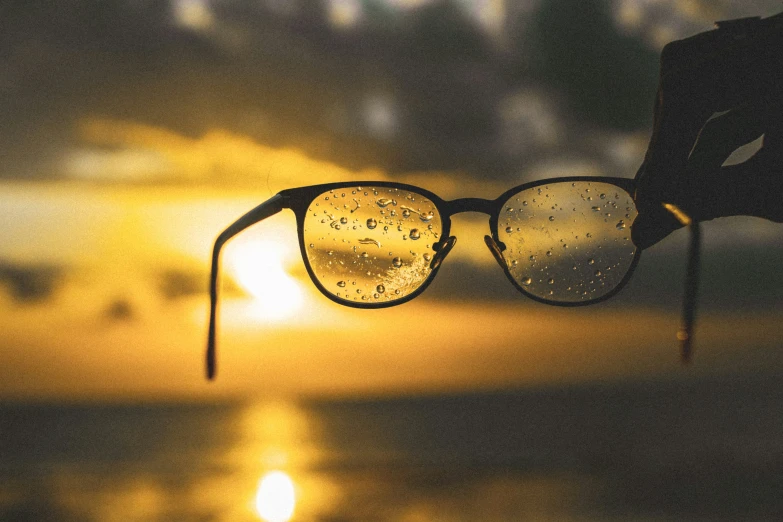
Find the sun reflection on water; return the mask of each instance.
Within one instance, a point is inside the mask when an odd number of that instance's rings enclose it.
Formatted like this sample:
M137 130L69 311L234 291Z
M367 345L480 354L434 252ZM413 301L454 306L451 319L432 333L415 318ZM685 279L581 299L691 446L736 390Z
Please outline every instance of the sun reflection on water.
M295 488L292 480L287 474L281 471L272 471L263 476L260 482L256 496L256 509L259 516L264 520L268 522L288 522L292 518L296 502Z

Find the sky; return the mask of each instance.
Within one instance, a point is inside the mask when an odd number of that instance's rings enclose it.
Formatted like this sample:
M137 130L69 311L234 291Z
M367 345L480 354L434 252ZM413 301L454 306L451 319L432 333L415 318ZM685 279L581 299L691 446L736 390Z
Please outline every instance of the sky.
M495 197L510 187L536 179L570 175L634 176L646 150L657 78L658 54L666 42L710 29L714 20L776 13L779 2L608 0L475 1L373 0L125 0L64 3L5 2L0 13L0 207L4 225L0 234L0 399L156 399L288 394L376 394L489 389L580 381L679 377L697 373L783 372L780 257L783 233L778 225L752 218L721 219L705 224L704 277L694 365L684 370L678 362L676 339L687 236L680 231L645 253L629 286L605 304L576 309L550 307L528 300L511 286L483 243L487 218L467 215L454 218L457 246L428 290L412 302L384 310L354 310L331 303L310 284L299 253L293 216L283 212L240 235L226 247L217 382L203 379L209 252L216 235L241 214L285 188L337 181L388 180L416 184L445 197Z

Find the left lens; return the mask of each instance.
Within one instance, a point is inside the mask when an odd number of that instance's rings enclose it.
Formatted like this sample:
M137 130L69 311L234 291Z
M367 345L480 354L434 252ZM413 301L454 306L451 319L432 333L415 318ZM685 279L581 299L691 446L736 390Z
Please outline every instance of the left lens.
M421 194L401 188L374 186L353 186L328 191L317 196L308 208L304 223L303 239L306 256L313 275L322 290L341 301L368 305L388 303L405 298L421 287L433 272L430 267L434 252L432 245L439 241L442 231L441 217L433 201Z
M638 212L630 195L619 187L606 182L577 181L552 183L524 190L512 195L504 204L499 216L497 237L506 247L502 254L511 276L516 284L525 292L539 299L555 303L580 303L601 299L622 284L635 263L637 250L631 239L631 226Z

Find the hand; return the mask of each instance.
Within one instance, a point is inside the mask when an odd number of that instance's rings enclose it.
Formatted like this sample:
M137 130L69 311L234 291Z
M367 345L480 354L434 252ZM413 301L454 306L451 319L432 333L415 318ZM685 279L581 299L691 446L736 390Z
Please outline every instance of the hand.
M662 52L660 81L655 108L653 132L645 160L636 176L637 186L635 197L639 215L632 228L634 243L641 248L650 247L684 224L662 205L673 204L692 220L702 221L724 216L751 215L783 223L783 51L783 13L766 19L745 19L719 23L719 29L668 44ZM722 166L733 150L764 135L762 148L748 161L734 166Z

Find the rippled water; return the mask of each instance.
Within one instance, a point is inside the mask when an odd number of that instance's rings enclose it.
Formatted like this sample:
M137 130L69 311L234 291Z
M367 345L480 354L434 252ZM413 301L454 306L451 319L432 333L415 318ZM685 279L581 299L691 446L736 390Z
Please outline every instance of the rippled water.
M281 513L267 503L285 500L289 478L294 502L292 521L402 521L637 520L780 520L783 516L783 390L778 377L752 380L692 381L615 386L570 387L483 394L344 401L265 402L209 405L33 405L7 404L0 406L0 520L125 521L251 521ZM272 489L260 494L259 483L273 471Z

